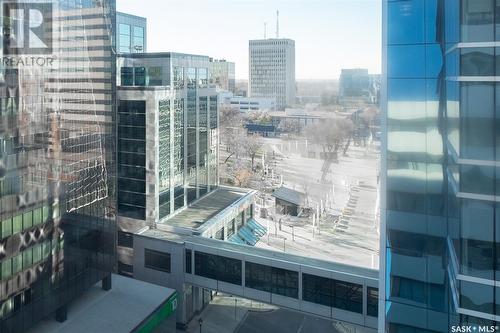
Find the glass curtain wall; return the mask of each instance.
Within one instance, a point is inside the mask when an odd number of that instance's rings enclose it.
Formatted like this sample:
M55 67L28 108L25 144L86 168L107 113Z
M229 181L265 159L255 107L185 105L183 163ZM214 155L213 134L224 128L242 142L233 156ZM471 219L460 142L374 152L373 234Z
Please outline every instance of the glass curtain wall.
M409 329L427 331L448 331L448 294L446 266L444 260L446 256L447 214L445 200L447 193L444 145L443 136L445 111L443 20L444 1L436 0L387 1L387 101L386 194L386 267L385 282L386 332L401 332Z
M408 329L448 332L451 325L478 325L495 326L500 320L498 280L500 227L499 194L500 119L497 94L498 86L497 44L500 39L500 0L466 0L456 1L434 0L386 1L387 15L387 108L386 233L387 238L385 286L386 330L393 333Z
M116 212L114 148L114 104L115 68L114 45L115 1L61 1L48 3L2 2L0 22L4 32L4 43L0 45L2 57L13 60L1 63L0 72L0 219L1 223L0 288L0 332L18 332L26 330L45 317L53 314L98 281L111 273L115 262L114 249L115 226L114 219ZM40 11L42 19L44 50L30 48L29 42L22 49L11 47L17 28L11 15L13 10ZM31 66L17 60L37 56L39 61Z

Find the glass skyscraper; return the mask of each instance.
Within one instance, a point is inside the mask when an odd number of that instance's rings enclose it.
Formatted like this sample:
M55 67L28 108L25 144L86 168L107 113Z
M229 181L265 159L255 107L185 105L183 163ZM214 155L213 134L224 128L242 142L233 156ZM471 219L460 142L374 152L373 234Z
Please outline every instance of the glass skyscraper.
M381 301L380 329L389 332L448 332L456 325L488 326L495 326L500 320L500 277L495 274L500 271L500 110L499 64L496 58L500 39L500 2L492 0L385 0L383 4L383 71L382 98L385 115L382 166L382 211L380 295Z
M0 286L0 332L21 332L32 326L44 317L55 314L59 322L66 319L66 304L103 278L105 288L110 288L110 275L115 263L115 205L113 179L115 64L113 37L115 5L114 1L61 1L1 1L0 22L3 34L0 68Z

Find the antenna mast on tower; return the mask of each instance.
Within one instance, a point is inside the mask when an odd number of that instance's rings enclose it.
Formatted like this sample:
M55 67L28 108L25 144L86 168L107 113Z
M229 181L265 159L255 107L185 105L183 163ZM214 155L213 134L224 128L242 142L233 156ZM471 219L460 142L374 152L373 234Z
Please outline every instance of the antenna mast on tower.
M279 38L279 10L277 10L276 13L276 38Z
M264 39L268 38L267 37L267 22L264 22Z

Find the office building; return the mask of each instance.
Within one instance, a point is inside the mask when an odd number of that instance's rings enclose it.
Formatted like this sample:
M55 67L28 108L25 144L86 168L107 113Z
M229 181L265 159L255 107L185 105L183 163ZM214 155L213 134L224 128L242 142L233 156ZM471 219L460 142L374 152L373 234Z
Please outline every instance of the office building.
M339 81L339 98L341 103L353 102L354 103L361 101L368 103L378 103L380 87L380 75L373 74L369 74L368 69L354 68L356 69L342 69Z
M235 93L235 63L227 61L223 59L221 60L210 58L209 67L209 82L214 85L218 88L224 90Z
M104 289L111 289L111 273L115 264L115 201L113 193L114 98L115 80L113 50L115 1L53 1L49 3L3 2L0 23L3 27L2 64L0 71L0 147L1 229L0 332L23 332L47 316L55 316L58 321L65 321L67 314L67 304L102 279ZM42 18L40 26L32 31L31 39L19 39L19 31L26 26L26 21L11 19L21 11Z
M228 104L232 107L238 108L239 112L249 112L256 111L260 112L269 111L276 111L276 103L274 98L270 98L242 97L235 96L229 99Z
M276 101L277 110L281 111L295 103L296 88L295 75L295 44L294 40L288 39L275 39L249 40L249 87L248 93L249 97L257 97L274 98Z
M184 286L183 266L169 264L184 260L183 244L169 246L168 253L160 251L162 243L172 237L180 240L187 235L244 242L237 234L252 217L253 191L220 187L218 173L218 113L217 90L208 86L209 57L176 53L124 54L117 62L118 89L118 270L120 274L175 288L181 295L177 322L186 324L196 312L210 300L211 294L207 289L191 287L188 292ZM172 277L162 280L155 279L159 271L169 273ZM157 241L159 231L166 239L162 242ZM256 236L250 236L252 241L256 241ZM193 308L195 301L200 303Z
M116 49L118 53L140 53L147 52L147 18L142 17L120 12L116 12Z
M382 98L385 113L383 136L381 219L382 224L380 288L381 294L380 329L389 332L449 332L458 324L478 332L486 326L495 327L500 320L498 261L500 212L499 195L500 118L498 111L498 78L495 56L498 34L497 23L498 4L491 0L433 1L383 1L384 42Z

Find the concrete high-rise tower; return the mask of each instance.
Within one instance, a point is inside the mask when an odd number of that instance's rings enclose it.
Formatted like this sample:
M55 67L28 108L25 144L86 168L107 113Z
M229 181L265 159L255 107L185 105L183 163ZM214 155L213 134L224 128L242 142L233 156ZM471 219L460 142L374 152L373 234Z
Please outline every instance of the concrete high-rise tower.
M249 97L257 97L276 98L277 110L284 110L286 106L294 105L296 92L295 73L295 40L285 39L271 38L273 39L249 40Z

